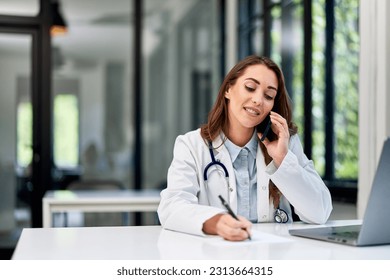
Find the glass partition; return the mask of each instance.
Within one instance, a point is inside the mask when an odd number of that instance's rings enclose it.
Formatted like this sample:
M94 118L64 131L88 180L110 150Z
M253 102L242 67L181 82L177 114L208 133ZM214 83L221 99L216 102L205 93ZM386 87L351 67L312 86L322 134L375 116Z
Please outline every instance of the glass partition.
M31 153L32 137L32 121L31 88L29 87L31 76L31 55L32 39L31 35L22 34L4 33L0 31L0 78L0 133L1 137L0 146L0 180L1 184L0 193L0 223L1 247L12 248L17 242L18 235L23 227L30 227L30 191L31 185L30 181L32 152Z
M133 68L133 16L132 12L133 0L102 1L90 0L61 0L61 13L67 24L67 32L60 35L52 36L52 77L53 123L54 189L133 189L133 147L134 143L133 94L132 72ZM78 226L123 225L122 216L118 213L90 213L83 215L76 213L69 213L64 221L59 215L54 221L55 225Z
M66 188L72 180L112 180L122 184L123 188L133 188L132 161L133 136L132 89L132 50L133 46L131 42L133 30L132 23L132 1L126 0L115 1L115 5L108 1L83 0L85 1L69 0L61 2L62 14L68 24L68 30L65 34L52 37L52 67L53 77L52 82L54 125L54 151L54 162L56 173L57 188Z
M1 0L0 3L0 15L5 15L26 16L35 16L38 14L40 7L40 0Z
M145 16L143 24L143 113L143 180L145 187L160 188L165 187L167 171L172 159L174 141L178 135L197 128L207 120L207 115L219 90L220 80L219 64L220 60L219 19L218 1L200 0L175 0L169 1L145 0Z

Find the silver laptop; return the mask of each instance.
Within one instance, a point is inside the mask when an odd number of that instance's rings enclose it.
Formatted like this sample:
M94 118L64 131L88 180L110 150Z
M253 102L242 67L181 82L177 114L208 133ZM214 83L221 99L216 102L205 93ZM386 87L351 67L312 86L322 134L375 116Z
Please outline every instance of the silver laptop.
M343 226L328 226L316 228L300 229L290 229L289 232L291 235L338 243L355 246L366 246L373 245L390 244L390 224L389 220L390 212L390 137L384 143L379 163L377 168L370 195L364 216L363 221L361 225Z

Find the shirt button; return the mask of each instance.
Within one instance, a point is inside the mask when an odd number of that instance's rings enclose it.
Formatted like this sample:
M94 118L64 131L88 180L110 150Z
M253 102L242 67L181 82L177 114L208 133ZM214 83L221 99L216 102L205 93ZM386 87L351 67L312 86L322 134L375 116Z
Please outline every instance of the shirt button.
M263 215L262 218L265 219L267 218L267 215Z
M262 186L262 190L266 190L268 188L266 186Z

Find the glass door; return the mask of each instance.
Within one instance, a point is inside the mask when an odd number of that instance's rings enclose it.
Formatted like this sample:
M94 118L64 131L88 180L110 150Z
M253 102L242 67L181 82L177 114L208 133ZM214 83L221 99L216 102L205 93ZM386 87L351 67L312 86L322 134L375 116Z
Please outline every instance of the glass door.
M0 82L0 160L0 250L10 250L14 248L22 228L31 226L31 172L32 150L32 119L31 82L32 57L31 53L32 47L32 34L11 33L12 30L0 29Z

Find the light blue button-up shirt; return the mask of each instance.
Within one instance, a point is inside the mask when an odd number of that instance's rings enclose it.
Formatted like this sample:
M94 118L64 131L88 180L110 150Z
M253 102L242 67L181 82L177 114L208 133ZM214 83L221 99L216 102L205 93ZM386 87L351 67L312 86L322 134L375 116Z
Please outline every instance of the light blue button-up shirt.
M243 147L237 146L228 139L225 141L225 145L230 155L233 165L237 188L238 204L238 214L245 217L252 222L257 222L257 179L256 156L258 144L257 135L255 132L249 142Z

